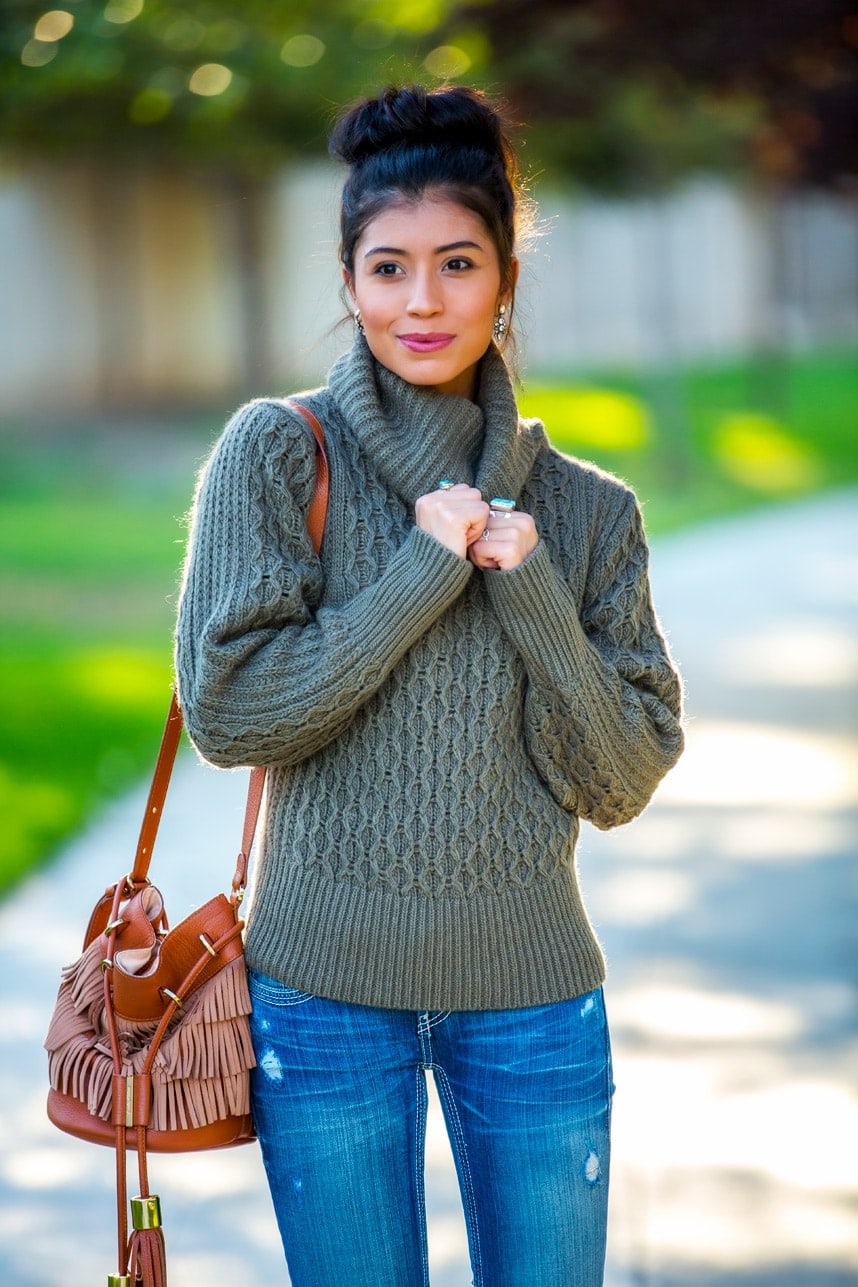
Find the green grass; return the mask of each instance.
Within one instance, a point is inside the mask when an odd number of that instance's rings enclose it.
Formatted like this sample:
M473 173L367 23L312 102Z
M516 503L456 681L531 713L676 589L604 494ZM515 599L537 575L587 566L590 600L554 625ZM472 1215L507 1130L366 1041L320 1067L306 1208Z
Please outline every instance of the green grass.
M214 415L204 428L188 423L177 437L167 438L161 429L101 433L89 427L44 434L24 425L0 429L0 651L4 696L0 714L0 892L46 859L109 798L150 771L169 697L172 628L185 529L182 517L190 500L196 464L221 417ZM644 377L619 373L529 380L521 398L524 413L541 415L557 445L623 476L637 489L651 534L858 479L858 382L854 353L821 353L793 361L741 362ZM129 861L135 837L130 836L128 853L116 856L120 866Z
M0 890L8 888L47 856L109 798L148 771L153 759L170 692L172 625L184 533L182 515L189 503L193 467L177 479L104 462L97 435L59 441L7 433L0 443L0 658L4 695L0 722L0 809L5 824L0 833ZM131 860L134 837L129 837L129 853L116 856L120 864Z
M793 359L781 358L697 367L645 376L602 372L590 378L527 382L521 404L525 414L541 414L555 444L570 453L588 458L632 482L642 503L651 536L702 520L858 480L858 366L853 352L828 352Z

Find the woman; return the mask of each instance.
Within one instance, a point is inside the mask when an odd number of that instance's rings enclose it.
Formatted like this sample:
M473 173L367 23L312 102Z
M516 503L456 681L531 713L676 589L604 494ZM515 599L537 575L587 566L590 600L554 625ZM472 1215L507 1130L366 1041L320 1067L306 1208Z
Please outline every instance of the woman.
M277 401L258 401L239 411L218 443L198 491L178 629L177 666L186 724L203 757L220 766L268 765L268 808L247 923L255 1050L254 1115L294 1287L381 1287L428 1283L422 1180L427 1068L435 1074L459 1172L475 1284L596 1287L603 1277L612 1083L601 952L581 903L573 861L580 818L607 829L639 814L681 749L680 690L650 603L645 542L635 499L622 483L552 450L540 423L520 420L500 346L512 315L517 272L515 163L500 117L480 94L461 88L427 91L390 89L348 112L336 126L331 149L349 165L341 218L343 275L358 327L352 349L332 369L327 386L301 398L324 424L332 485L320 558L305 531L315 472L314 443L300 413Z

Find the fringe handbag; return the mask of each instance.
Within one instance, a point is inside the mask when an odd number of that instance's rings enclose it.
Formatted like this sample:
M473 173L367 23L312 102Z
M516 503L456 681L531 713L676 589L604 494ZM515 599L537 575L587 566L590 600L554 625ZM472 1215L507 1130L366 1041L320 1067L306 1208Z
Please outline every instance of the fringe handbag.
M181 710L173 694L131 872L104 893L91 915L80 958L64 970L45 1045L49 1056L48 1116L57 1127L79 1138L116 1148L118 1272L108 1275L108 1287L166 1287L166 1264L159 1198L149 1190L147 1154L219 1148L249 1142L255 1138L250 1114L249 1071L255 1064L249 1029L250 1006L239 912L265 780L264 767L251 772L241 845L229 897L220 893L170 929L161 893L148 880L149 865L183 725ZM317 477L307 523L315 550L320 550L327 508L328 468L321 425L306 407L293 403L309 423L317 443ZM131 1201L132 1231L128 1238L127 1152L136 1150L140 1191Z

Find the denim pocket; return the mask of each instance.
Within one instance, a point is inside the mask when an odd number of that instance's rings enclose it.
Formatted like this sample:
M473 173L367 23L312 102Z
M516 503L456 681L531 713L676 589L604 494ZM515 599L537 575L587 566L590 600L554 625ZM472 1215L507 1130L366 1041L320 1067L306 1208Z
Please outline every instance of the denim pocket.
M313 995L291 987L268 975L253 969L248 969L248 983L251 1000L255 1003L262 1003L277 1007L285 1007L299 1005L314 999Z

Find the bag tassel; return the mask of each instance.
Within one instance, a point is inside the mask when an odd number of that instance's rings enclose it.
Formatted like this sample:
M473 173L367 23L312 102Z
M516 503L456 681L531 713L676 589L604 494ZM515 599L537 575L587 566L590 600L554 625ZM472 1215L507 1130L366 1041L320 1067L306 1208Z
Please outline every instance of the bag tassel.
M130 1202L133 1228L129 1242L128 1257L128 1271L131 1287L167 1287L167 1277L165 1245L161 1220L160 1200L157 1195L133 1197Z

